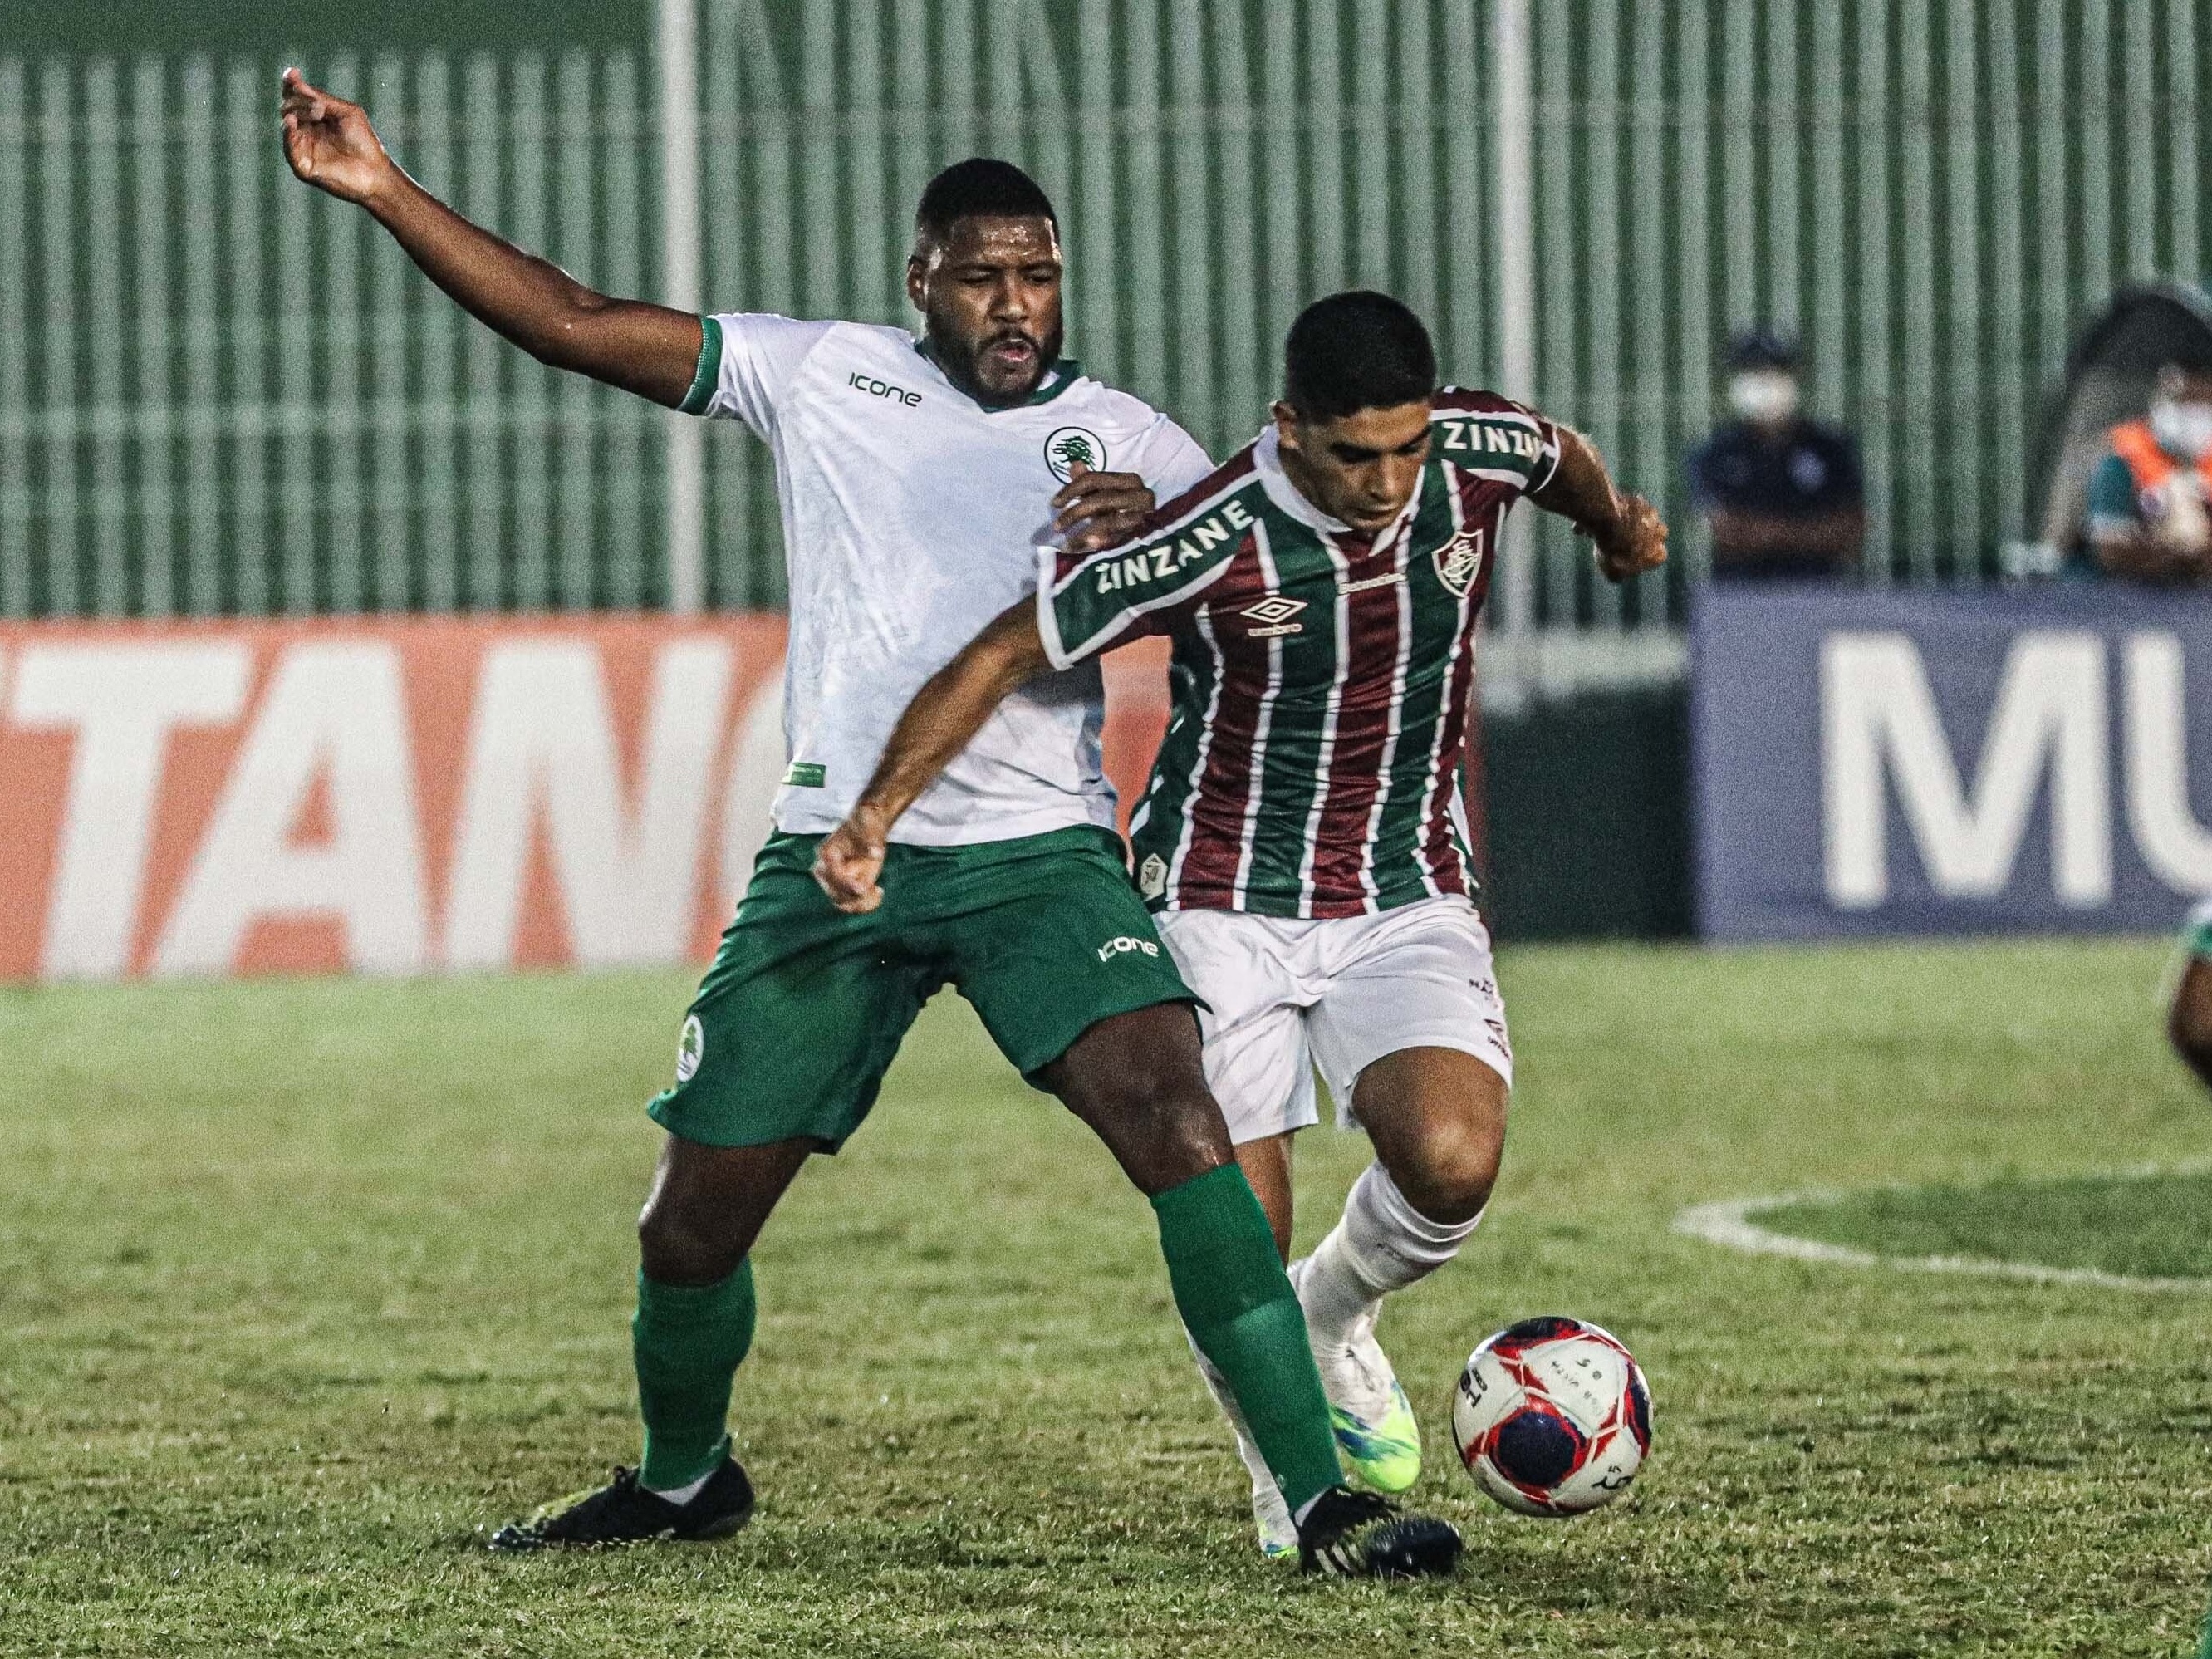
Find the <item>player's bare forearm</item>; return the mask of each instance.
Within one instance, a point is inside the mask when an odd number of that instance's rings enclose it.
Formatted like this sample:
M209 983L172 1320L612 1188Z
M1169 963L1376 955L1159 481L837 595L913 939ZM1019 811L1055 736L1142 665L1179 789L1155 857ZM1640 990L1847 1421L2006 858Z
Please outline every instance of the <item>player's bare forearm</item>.
M471 223L395 167L396 180L364 205L429 278L473 316L544 364L586 375L672 408L681 404L690 386L702 344L702 325L697 316L645 302L611 298L586 287L555 265Z
M550 262L528 253L469 221L423 188L385 152L363 109L308 84L297 70L287 70L283 79L283 131L287 160L299 179L370 212L431 280L472 315L543 362L585 375L674 408L690 387L702 341L702 324L696 315L645 302L611 298L586 287Z
M818 848L813 873L838 908L855 915L872 911L882 900L878 883L890 830L905 811L971 742L1006 696L1050 665L1038 629L1034 600L1024 599L1001 614L917 692L894 729L873 775L848 817Z
M1540 507L1566 518L1595 544L1600 569L1611 580L1619 582L1664 564L1667 555L1667 529L1654 507L1641 495L1619 491L1595 447L1581 434L1561 424L1556 428L1561 449L1560 460L1551 478L1528 498Z

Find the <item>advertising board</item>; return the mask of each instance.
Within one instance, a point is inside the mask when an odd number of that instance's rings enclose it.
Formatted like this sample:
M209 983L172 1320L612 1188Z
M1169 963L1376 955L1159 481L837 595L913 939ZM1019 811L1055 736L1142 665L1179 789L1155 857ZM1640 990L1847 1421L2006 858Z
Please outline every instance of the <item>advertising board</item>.
M1993 933L2158 932L2172 926L2184 903L2212 890L2212 602L2112 584L2068 583L1965 591L1718 586L1701 595L1692 628L1693 800L1700 932L1718 939Z
M0 981L211 976L265 971L434 972L564 965L595 967L703 960L736 907L785 764L781 683L785 632L780 617L744 616L691 622L628 616L536 619L398 618L301 622L7 626L0 639ZM1129 787L1140 782L1165 714L1159 653L1127 651L1114 660L1109 769Z

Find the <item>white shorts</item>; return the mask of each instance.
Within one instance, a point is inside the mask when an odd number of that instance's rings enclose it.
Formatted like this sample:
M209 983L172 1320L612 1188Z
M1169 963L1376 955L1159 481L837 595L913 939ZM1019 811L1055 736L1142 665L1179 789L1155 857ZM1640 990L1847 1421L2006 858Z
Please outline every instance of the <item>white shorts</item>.
M1467 898L1451 896L1421 901L1370 916L1301 921L1212 909L1172 912L1158 915L1158 930L1190 988L1209 1006L1200 1015L1206 1080L1223 1108L1233 1140L1240 1143L1307 1127L1319 1121L1313 1072L1318 1067L1345 1124L1351 1125L1352 1086L1369 1064L1401 1049L1432 1046L1471 1054L1511 1083L1511 1048L1486 928Z

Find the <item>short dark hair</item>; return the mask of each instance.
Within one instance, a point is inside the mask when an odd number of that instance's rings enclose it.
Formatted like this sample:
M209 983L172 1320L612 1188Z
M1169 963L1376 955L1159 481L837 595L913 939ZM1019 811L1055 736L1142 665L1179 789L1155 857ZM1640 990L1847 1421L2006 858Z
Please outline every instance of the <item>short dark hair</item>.
M1367 408L1389 408L1430 398L1437 388L1437 362L1431 338L1419 317L1397 299L1370 290L1352 290L1328 296L1308 306L1291 325L1285 347L1285 401L1301 416L1320 420L1337 419Z
M916 214L917 234L942 239L961 219L976 216L1043 217L1057 226L1056 216L1048 196L1030 176L1012 163L992 158L973 157L953 164L938 173L925 187Z

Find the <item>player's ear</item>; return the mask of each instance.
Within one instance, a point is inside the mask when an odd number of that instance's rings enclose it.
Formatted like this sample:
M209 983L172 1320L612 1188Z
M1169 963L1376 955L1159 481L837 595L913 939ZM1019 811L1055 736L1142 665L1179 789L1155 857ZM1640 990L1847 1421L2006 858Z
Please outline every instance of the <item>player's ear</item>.
M1298 441L1298 418L1293 407L1285 402L1278 400L1271 405L1271 416L1275 425L1280 446L1295 451L1300 447Z
M906 291L910 303L917 312L926 312L927 261L925 246L918 241L915 249L909 255L906 268Z

